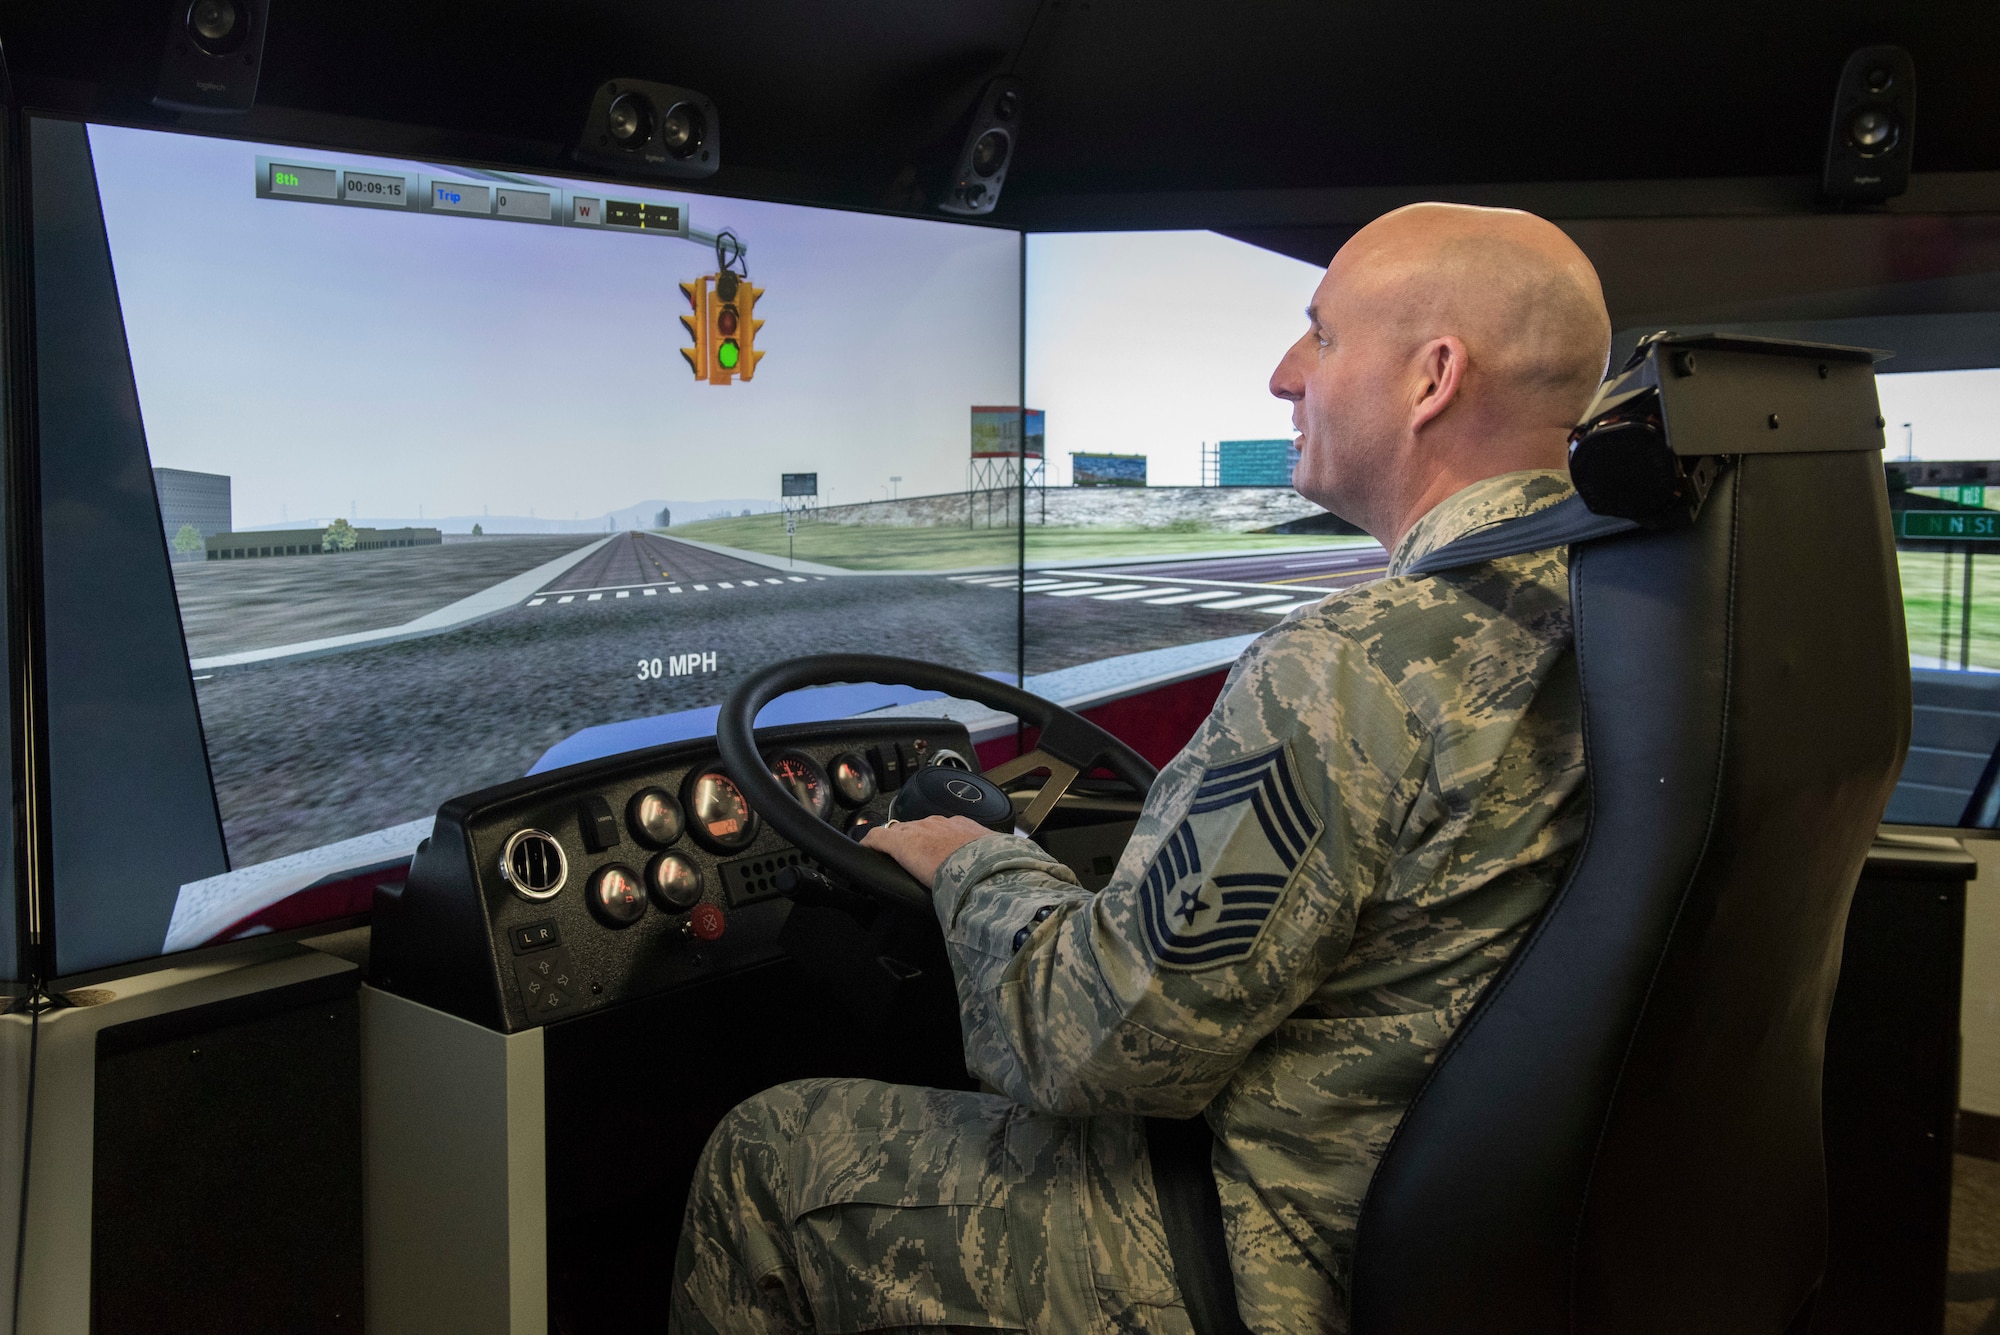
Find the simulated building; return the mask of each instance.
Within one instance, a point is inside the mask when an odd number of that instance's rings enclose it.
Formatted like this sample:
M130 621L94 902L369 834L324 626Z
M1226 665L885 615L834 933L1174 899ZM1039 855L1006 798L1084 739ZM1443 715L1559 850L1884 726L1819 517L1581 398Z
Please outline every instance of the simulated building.
M156 497L169 550L175 560L199 559L203 548L184 540L175 545L185 527L192 526L205 543L232 528L231 476L171 468L152 468Z

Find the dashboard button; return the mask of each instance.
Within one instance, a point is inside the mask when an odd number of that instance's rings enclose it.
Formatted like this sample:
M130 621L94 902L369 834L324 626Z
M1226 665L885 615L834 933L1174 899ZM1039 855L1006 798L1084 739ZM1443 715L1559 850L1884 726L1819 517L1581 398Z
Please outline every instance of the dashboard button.
M711 904L704 903L696 906L690 916L688 926L689 934L702 941L714 941L724 934L726 922L723 912Z
M561 945L559 930L554 919L515 927L509 932L514 953L522 954Z
M699 902L703 891L704 879L700 868L687 858L677 853L661 853L653 858L646 868L646 889L653 901L664 911L675 913L684 912Z
M636 838L642 843L658 848L669 846L680 838L685 828L684 812L678 800L671 794L661 788L647 788L634 795L627 806L627 820Z
M590 879L587 901L592 912L608 926L623 928L637 922L646 912L646 896L637 875L630 869L620 864L611 864L598 870Z
M592 796L581 802L579 815L583 838L590 852L602 852L618 846L622 839L618 823L607 800L601 796Z

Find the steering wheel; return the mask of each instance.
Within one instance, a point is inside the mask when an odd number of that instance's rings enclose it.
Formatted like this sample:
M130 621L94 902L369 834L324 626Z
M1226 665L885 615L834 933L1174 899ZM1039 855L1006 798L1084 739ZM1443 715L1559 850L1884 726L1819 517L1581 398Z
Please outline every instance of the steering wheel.
M721 707L715 731L723 764L749 802L785 839L860 890L899 906L931 911L931 893L885 854L863 847L815 816L787 792L766 766L754 738L754 721L762 707L780 695L806 687L838 683L869 682L935 690L1010 714L1041 730L1037 748L978 776L996 787L1041 770L1048 775L1039 793L1015 822L1018 833L1032 834L1082 773L1103 765L1142 794L1150 789L1158 771L1133 749L1071 710L1017 688L974 673L910 659L882 655L830 654L791 659L761 670L736 686Z

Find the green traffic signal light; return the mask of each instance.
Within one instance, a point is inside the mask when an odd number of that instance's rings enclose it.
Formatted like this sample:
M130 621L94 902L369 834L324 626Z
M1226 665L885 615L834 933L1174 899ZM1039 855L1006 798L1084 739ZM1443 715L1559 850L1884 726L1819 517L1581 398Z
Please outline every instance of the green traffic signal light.
M725 370L734 370L739 360L739 348L736 339L725 339L718 348L717 355L718 364Z

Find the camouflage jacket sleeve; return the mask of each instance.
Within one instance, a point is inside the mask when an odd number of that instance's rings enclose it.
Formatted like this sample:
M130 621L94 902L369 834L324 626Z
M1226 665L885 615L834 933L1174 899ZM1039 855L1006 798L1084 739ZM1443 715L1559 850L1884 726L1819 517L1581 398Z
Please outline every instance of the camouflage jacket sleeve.
M1070 1116L1115 1111L1186 1117L1204 1108L1259 1041L1300 1005L1343 959L1360 908L1382 876L1398 831L1424 783L1425 730L1356 640L1325 620L1286 623L1258 641L1235 668L1213 712L1184 752L1161 773L1110 884L1092 894L1036 844L1013 836L976 840L945 861L934 894L957 974L968 1065L976 1075L1019 1103Z

